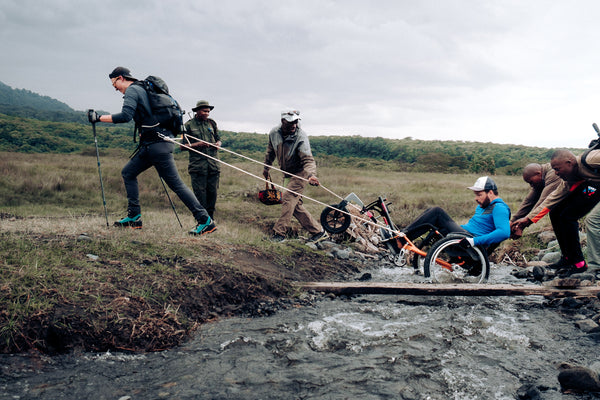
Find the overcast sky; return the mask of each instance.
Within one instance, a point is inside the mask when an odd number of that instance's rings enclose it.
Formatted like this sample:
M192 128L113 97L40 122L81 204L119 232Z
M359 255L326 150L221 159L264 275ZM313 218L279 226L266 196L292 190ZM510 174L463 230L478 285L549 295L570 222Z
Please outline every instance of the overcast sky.
M278 123L281 109L290 107L301 111L302 125L309 135L353 135L403 138L476 141L519 144L544 147L585 147L595 135L591 123L600 121L600 1L530 0L526 1L444 0L341 1L231 0L94 0L1 0L0 5L0 81L14 88L21 88L58 99L77 110L100 109L113 113L121 110L122 96L111 87L108 74L115 66L126 66L137 79L153 74L162 77L185 110L191 110L197 100L206 99L216 106L211 115L224 130L266 133Z

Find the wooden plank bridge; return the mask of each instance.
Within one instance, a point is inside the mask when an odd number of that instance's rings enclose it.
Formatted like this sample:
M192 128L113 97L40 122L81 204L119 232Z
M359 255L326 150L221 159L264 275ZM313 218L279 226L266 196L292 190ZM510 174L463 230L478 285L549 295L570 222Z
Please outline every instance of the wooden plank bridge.
M580 281L573 279L563 279L550 282L554 286L527 284L470 284L466 283L448 284L417 283L401 282L302 282L297 284L301 289L332 293L338 295L359 294L382 294L405 295L450 296L518 296L540 295L546 297L582 297L597 296L600 291L600 286L578 286Z

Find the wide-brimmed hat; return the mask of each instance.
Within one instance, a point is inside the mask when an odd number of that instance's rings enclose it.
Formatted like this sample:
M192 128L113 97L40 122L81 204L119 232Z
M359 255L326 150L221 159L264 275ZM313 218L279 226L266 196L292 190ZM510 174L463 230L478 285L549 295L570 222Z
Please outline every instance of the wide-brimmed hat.
M214 106L210 105L208 101L204 100L199 100L194 108L192 108L192 111L195 112L198 110L202 108L209 108L210 110L214 109Z
M111 79L116 78L120 76L122 76L126 78L134 80L138 80L132 76L131 75L130 70L124 67L116 67L109 75L110 80Z
M298 110L294 110L288 109L290 110L285 110L281 112L281 118L284 119L289 122L293 122L301 119L299 118L300 113Z
M478 178L474 185L472 187L468 187L468 189L475 191L483 191L496 190L498 189L496 184L491 178L487 176L483 176L483 177Z

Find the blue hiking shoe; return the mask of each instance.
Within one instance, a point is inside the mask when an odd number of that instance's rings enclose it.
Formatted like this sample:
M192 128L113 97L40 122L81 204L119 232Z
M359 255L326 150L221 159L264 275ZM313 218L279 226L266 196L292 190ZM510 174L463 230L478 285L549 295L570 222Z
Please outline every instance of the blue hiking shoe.
M130 227L134 229L141 229L142 225L141 214L139 214L133 217L126 217L118 221L114 222L114 226L117 227Z
M198 223L198 225L193 229L189 232L190 235L201 236L215 231L217 228L216 226L210 217L209 217L205 223Z

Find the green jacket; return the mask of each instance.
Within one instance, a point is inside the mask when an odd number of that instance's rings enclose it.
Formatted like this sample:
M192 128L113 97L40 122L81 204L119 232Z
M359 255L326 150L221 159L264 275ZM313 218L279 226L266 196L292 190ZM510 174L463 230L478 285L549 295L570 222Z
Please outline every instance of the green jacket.
M195 152L189 150L189 161L188 172L204 173L211 171L220 171L220 167L219 162L204 156L198 153L199 152L218 159L218 148L211 146L206 147L194 147ZM185 123L185 133L194 137L210 143L215 143L221 140L218 130L216 122L210 118L205 121L194 118ZM199 141L197 139L187 138L192 143ZM187 144L187 141L184 137L183 144ZM182 150L188 150L184 148Z

